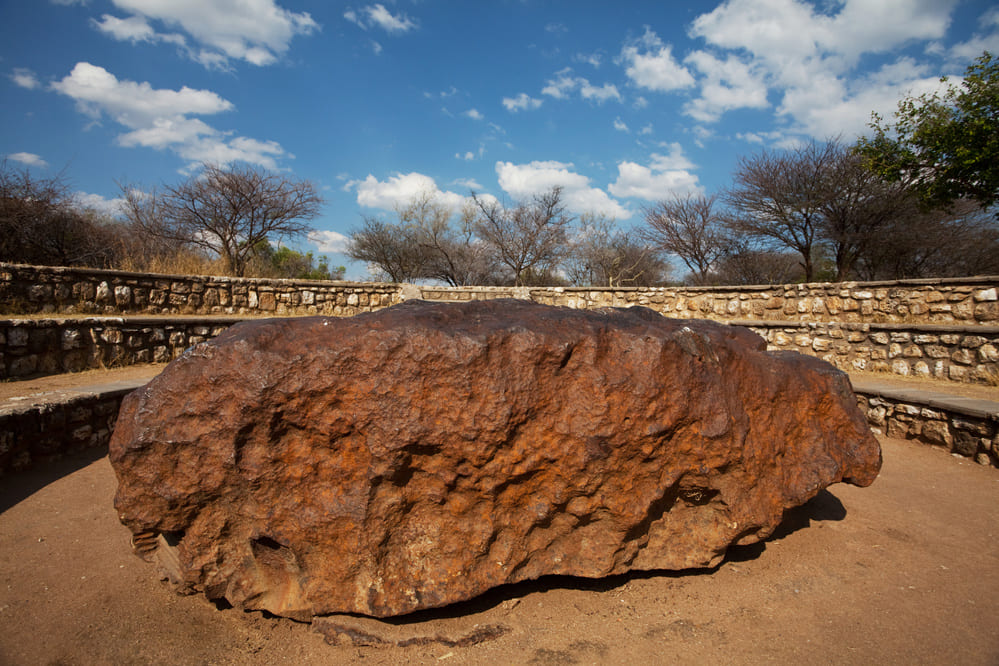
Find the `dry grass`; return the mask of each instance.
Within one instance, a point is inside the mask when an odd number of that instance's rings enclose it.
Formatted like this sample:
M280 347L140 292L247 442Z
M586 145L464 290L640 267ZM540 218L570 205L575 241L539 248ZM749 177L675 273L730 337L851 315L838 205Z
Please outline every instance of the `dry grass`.
M125 271L143 273L154 273L176 275L226 275L225 264L221 259L210 259L199 254L185 251L180 251L167 255L159 255L143 259L130 256L124 258L114 269Z

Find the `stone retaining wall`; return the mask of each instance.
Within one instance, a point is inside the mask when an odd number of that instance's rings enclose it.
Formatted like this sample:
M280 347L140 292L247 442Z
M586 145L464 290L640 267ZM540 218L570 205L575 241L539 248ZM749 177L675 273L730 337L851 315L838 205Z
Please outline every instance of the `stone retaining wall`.
M727 320L752 319L772 321L831 321L881 323L999 325L999 276L881 282L815 283L771 286L715 287L624 288L445 287L370 283L330 282L196 276L154 275L87 269L0 264L0 311L15 314L104 314L155 313L184 314L319 314L347 316L392 305L410 298L445 301L504 298L521 298L547 304L579 308L647 306L669 317Z
M40 404L8 405L0 408L0 477L66 456L86 449L99 448L106 450L112 433L122 398L137 386L122 386L60 396L51 396L48 401Z
M771 349L796 351L819 357L846 371L866 371L999 386L999 327L943 326L887 324L856 324L832 322L772 322L756 320L735 320L727 323L748 327L763 337ZM191 345L219 334L229 326L244 319L239 317L110 317L34 319L0 319L0 379L14 379L22 377L172 360Z
M191 318L131 317L130 318L18 319L0 320L0 379L13 379L34 375L73 372L94 368L110 368L145 363L170 361L192 345L217 335L241 318Z
M857 283L816 283L770 286L632 288L610 289L576 288L444 287L420 286L421 297L428 300L447 301L478 300L513 297L529 299L539 303L585 309L642 305L674 318L706 318L723 321L750 319L774 321L828 321L886 323L955 323L969 325L999 325L999 276L969 278Z
M0 264L0 312L11 314L203 314L298 315L317 314L347 316L388 306L401 301L399 285L380 283L363 283L147 274L91 269Z
M773 322L749 320L730 322L749 327L764 338L771 349L796 351L819 357L845 371L865 371L999 386L999 326L946 326L820 322Z
M980 464L999 468L999 414L956 409L953 405L942 403L938 405L922 403L913 399L875 393L863 393L857 389L858 405L867 416L868 423L874 432L895 438L912 440L946 449L954 454L973 459Z

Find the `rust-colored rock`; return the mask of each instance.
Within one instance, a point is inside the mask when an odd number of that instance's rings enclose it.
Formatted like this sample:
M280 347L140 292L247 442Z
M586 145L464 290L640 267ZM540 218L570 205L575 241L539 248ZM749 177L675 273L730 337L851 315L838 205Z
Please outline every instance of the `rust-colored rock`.
M342 612L389 616L469 599L496 585L553 574L599 577L637 569L677 569L716 566L730 544L752 543L771 534L787 508L803 503L838 480L867 486L880 470L880 450L859 413L846 376L817 358L765 351L764 341L747 330L704 321L670 320L642 308L586 312L509 300L452 305L416 302L348 319L300 318L245 322L187 352L147 386L126 397L111 444L111 460L120 482L115 504L140 553L156 558L180 586L243 607L299 618Z

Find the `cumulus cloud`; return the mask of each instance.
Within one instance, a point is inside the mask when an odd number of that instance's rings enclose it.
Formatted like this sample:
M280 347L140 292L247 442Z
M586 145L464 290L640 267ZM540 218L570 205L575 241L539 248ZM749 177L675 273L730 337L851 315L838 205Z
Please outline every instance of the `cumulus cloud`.
M880 77L877 72L871 76L848 82L830 76L816 79L812 85L802 86L787 90L777 112L791 121L789 130L820 139L841 135L848 140L865 133L873 111L888 117L896 109L898 100L905 95L917 96L939 90L941 86L937 76L900 82Z
M329 230L317 230L312 232L307 236L307 240L317 247L318 251L324 253L341 253L345 252L347 245L348 237L338 232Z
M613 126L615 130L620 131L627 133L630 131L628 126L618 117L613 121Z
M28 89L34 89L38 88L40 84L36 75L32 70L24 68L16 68L9 76L14 83L20 87Z
M273 169L277 167L277 160L288 155L278 143L237 136L217 130L195 116L215 114L232 110L233 104L211 91L183 87L179 90L155 89L147 82L120 80L104 68L84 62L76 64L69 75L51 85L53 89L75 100L80 111L95 119L106 116L128 129L116 139L121 146L171 150L189 162L188 169L201 162L225 164L241 161Z
M411 202L416 197L428 194L435 199L455 209L459 209L465 202L465 197L453 192L440 190L432 177L416 172L405 174L396 174L381 182L370 173L364 180L349 181L343 189L356 191L358 204L365 207L391 211L403 207Z
M476 109L472 108L464 112L462 115L475 120L483 120L484 118L483 114Z
M47 162L37 154L26 152L18 152L6 155L6 159L23 164L30 167L44 168L48 166Z
M480 184L473 178L460 178L453 181L451 184L474 191L480 191L483 189L481 184Z
M209 67L226 67L229 59L241 60L260 66L271 64L288 50L291 40L297 35L308 35L320 28L308 12L295 13L280 7L272 0L220 0L209 2L201 0L111 0L118 9L128 13L126 18L105 14L94 24L97 29L112 38L124 41L170 42L181 46L193 59ZM182 33L158 31L153 23L180 29ZM190 38L194 46L187 44Z
M879 54L922 41L928 43L928 52L934 48L931 41L945 37L956 0L841 0L822 8L804 0L728 0L693 20L688 35L704 40L713 50L692 52L683 62L699 74L700 94L684 106L684 113L702 123L715 122L724 112L739 108L768 108L770 93L774 94L777 118L783 122L785 135L795 132L821 139L841 133L848 138L864 132L872 110L891 110L902 95L926 90L927 71L907 58L886 65L872 75L857 76L858 63L865 54Z
M417 24L414 20L402 13L394 15L380 3L363 7L359 10L349 9L344 12L344 18L366 30L370 27L378 27L390 33L405 33L417 28Z
M113 198L109 199L101 195L82 192L76 192L72 197L75 203L81 208L96 211L102 214L114 217L122 213L124 209L124 199L120 198Z
M603 61L603 54L597 52L588 54L582 53L578 53L573 56L574 61L587 64L595 68L599 68Z
M624 46L619 59L625 66L625 73L636 86L659 92L665 92L694 86L694 79L690 72L672 56L672 45L665 45L654 31L646 27L645 32L641 38L631 41Z
M950 50L948 55L952 61L965 65L980 57L984 50L994 54L999 53L999 8L994 8L985 12L979 19L979 23L983 31L975 33L970 39L954 45Z
M501 100L503 105L509 112L514 112L537 109L542 105L542 100L533 98L525 93L519 93L515 98L506 97Z
M679 143L665 145L670 151L666 154L652 153L648 166L629 161L623 161L618 164L618 179L607 188L614 195L621 198L634 198L652 201L663 199L672 193L699 192L703 189L698 184L698 177L689 171L695 167L684 154Z
M696 51L685 58L684 62L689 64L703 75L700 85L700 95L684 105L684 113L700 122L715 122L724 112L741 108L765 108L769 106L767 97L768 89L763 77L753 69L751 65L732 55L722 60L704 51Z
M515 200L527 200L556 186L563 187L562 195L565 206L573 213L580 214L590 212L618 219L626 219L631 217L632 211L628 210L602 190L591 185L589 178L573 171L574 164L555 161L533 161L527 164L517 164L502 161L496 163L496 170L500 187Z
M572 68L566 68L556 73L556 77L548 81L546 85L541 92L556 99L566 99L577 90L582 98L601 103L612 99L620 101L621 97L619 91L613 84L607 83L601 86L596 86L590 83L586 78L572 75Z

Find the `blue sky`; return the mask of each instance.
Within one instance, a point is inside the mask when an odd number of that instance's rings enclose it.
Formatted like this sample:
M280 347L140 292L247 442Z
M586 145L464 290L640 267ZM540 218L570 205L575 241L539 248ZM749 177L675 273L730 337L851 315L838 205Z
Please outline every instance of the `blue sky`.
M985 49L999 53L999 11L992 2L972 0L738 0L693 3L661 2L407 0L346 3L323 0L0 0L0 152L13 167L28 166L41 177L62 172L82 202L112 210L122 182L149 187L178 181L195 172L198 163L242 160L315 182L328 200L311 241L300 245L348 265L348 278L365 278L365 270L339 254L345 235L367 215L386 215L419 193L430 192L457 206L472 189L512 202L560 184L571 211L610 214L624 227L641 224L642 208L673 192L713 192L727 185L740 156L838 135L850 141L865 130L872 110L891 115L900 96L934 90L941 75L956 77Z

